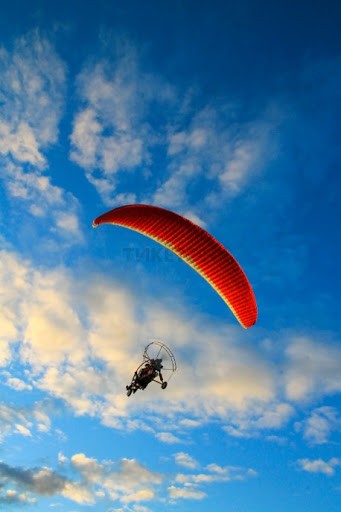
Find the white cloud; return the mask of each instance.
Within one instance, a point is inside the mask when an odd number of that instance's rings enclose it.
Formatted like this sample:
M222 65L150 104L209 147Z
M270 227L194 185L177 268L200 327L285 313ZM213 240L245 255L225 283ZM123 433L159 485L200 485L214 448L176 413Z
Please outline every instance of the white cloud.
M273 134L273 130L277 122L273 111L270 108L269 112L265 111L262 118L256 119L239 127L237 133L231 134L232 144L231 150L228 157L222 165L221 170L218 175L220 184L224 192L231 196L239 194L248 183L263 170L266 165L273 159L277 151L277 141Z
M198 212L202 211L202 205L215 208L217 204L242 192L249 182L257 175L273 156L275 142L271 134L272 121L266 119L266 114L263 120L256 120L252 123L238 126L229 118L230 112L220 111L212 106L208 106L190 116L184 116L183 128L169 127L168 141L168 156L170 160L168 167L168 175L154 193L152 201L158 205L179 210L185 215L189 210L193 218L202 223ZM204 191L197 204L193 204L190 189L195 185ZM190 121L186 124L188 117Z
M0 461L0 475L2 478L3 485L9 485L17 487L19 491L24 490L43 496L51 496L62 491L67 481L66 478L47 467L31 469L25 469L18 467L12 467Z
M102 482L103 487L109 495L116 499L118 499L123 503L128 503L145 501L149 501L153 499L155 495L154 488L158 488L162 482L164 477L160 474L152 471L147 468L134 459L125 459L121 460L116 470L107 472Z
M156 434L157 439L162 442L168 444L174 444L181 443L181 440L176 436L170 432L160 432Z
M230 423L222 428L230 435L237 438L247 438L259 435L259 433L265 430L278 430L282 428L287 424L294 414L294 408L289 404L276 401L274 402L269 401L267 404L250 406L249 411L239 411L232 415Z
M58 462L61 464L63 464L68 461L68 459L63 453L59 452L58 455Z
M14 433L17 433L26 437L30 437L32 436L31 432L26 426L16 423L14 426Z
M51 427L51 421L49 417L44 411L40 409L36 409L34 412L34 416L36 421L37 421L37 427L38 431L43 432L49 432Z
M68 458L59 453L58 461L63 472L48 467L24 468L10 466L4 463L0 462L0 473L4 490L7 496L16 497L21 493L24 497L23 491L27 493L27 501L36 502L42 496L61 496L81 505L94 505L100 500L107 498L114 503L120 503L137 512L145 512L149 510L143 503L168 498L162 496L166 485L168 497L171 501L182 499L200 500L206 497L207 493L197 487L203 485L234 480L242 480L256 474L253 470L234 467L222 467L213 463L207 466L205 473L182 475L176 475L175 486L168 474L160 474L152 471L134 459L122 459L117 462L110 460L99 461L82 453L77 453ZM72 478L64 476L63 471L74 476ZM190 456L185 454L188 461Z
M13 341L18 341L17 353L28 366L26 380L32 385L66 401L77 414L97 415L107 425L120 428L141 428L141 422L135 427L134 423L145 410L167 416L176 413L181 413L178 425L166 430L153 421L150 425L145 417L143 428L154 432L160 441L171 444L181 442L183 430L206 420L213 415L227 420L238 411L242 414L239 427L245 429L242 423L250 415L255 415L254 428L276 428L291 412L285 404L270 408L265 406L274 396L274 384L272 371L253 348L244 346L238 340L242 334L238 328L213 330L208 324L204 327L194 316L190 321L185 314L147 302L141 304L130 291L100 277L93 278L88 273L86 281L81 281L63 268L52 270L34 269L31 264L7 252L3 252L0 267L0 290L6 290L11 281L10 294L0 295L8 324L8 333L13 333ZM152 386L136 400L127 400L124 389L139 362L137 339L146 340L153 331L168 341L169 333L173 332L170 344L181 363L181 371L174 377L165 393ZM6 342L8 360L10 356L11 339ZM192 352L190 361L185 355L190 346ZM188 427L188 415L196 418ZM192 339L198 340L193 347ZM210 337L210 345L205 342Z
M206 469L211 472L222 475L225 475L226 473L226 468L222 467L219 465L215 463L210 463L212 464L207 465Z
M79 236L79 220L77 216L74 212L70 212L64 213L65 212L60 212L58 216L56 218L56 226L65 232L66 232L72 235Z
M3 367L9 362L11 355L11 344L15 342L18 338L19 332L19 326L17 320L20 312L19 305L19 298L25 295L27 287L28 270L25 264L18 258L14 255L5 251L1 251L0 254L0 304L1 308L0 325L1 329L0 340L0 344L2 349L0 353L0 363Z
M26 228L31 230L32 232L37 231L36 238L38 244L44 245L44 251L48 249L46 241L47 237L58 236L59 239L69 243L80 243L83 239L78 217L79 211L79 206L78 202L74 196L59 187L52 184L50 177L41 175L42 174L32 171L28 171L22 167L7 162L6 167L5 184L11 196L17 201L23 202L27 208L33 219L25 218ZM48 235L44 234L43 243L40 240L42 227ZM60 251L60 244L57 249Z
M2 486L14 487L13 492L8 492L13 496L24 490L38 498L42 496L62 496L76 503L88 505L93 504L107 496L113 501L119 501L123 503L131 503L133 507L141 502L153 500L155 496L155 489L159 490L163 480L163 476L148 469L133 459L122 459L118 463L108 460L100 462L81 453L73 455L70 460L59 454L58 462L63 464L63 470L74 475L74 479L69 478L58 472L48 467L38 467L33 469L10 466L0 461L0 475L2 482ZM138 507L134 510L144 510Z
M79 453L71 456L71 463L74 468L76 468L85 480L90 483L96 483L100 481L103 476L103 469L99 462L96 459L87 457L84 453Z
M169 494L170 498L175 499L173 500L184 499L201 500L208 496L205 492L201 491L191 488L183 488L174 486L170 486L168 489Z
M135 504L133 506L133 511L136 512L151 512L151 510L143 505ZM122 512L124 512L123 510Z
M32 386L31 385L26 383L22 380L15 377L11 377L7 379L6 384L8 386L17 391L30 390L32 390Z
M32 504L37 503L35 499L30 497L23 493L19 494L16 490L12 489L8 489L1 495L0 493L0 505L2 504L13 505L17 504L19 505L28 504Z
M97 120L95 111L88 107L77 115L74 122L74 129L71 140L73 145L76 149L72 154L72 159L76 161L81 166L88 168L96 166L96 156L97 148L100 143L100 135L102 128L100 124Z
M236 437L246 437L272 434L285 426L296 413L291 403L279 400L281 390L276 368L267 358L268 352L247 341L243 331L236 326L212 325L183 308L164 306L147 298L142 304L137 294L113 281L104 280L103 276L87 274L87 280L80 280L63 268L51 270L35 269L29 261L22 260L14 254L3 251L0 260L0 303L6 319L8 338L2 338L7 364L12 359L11 348L16 341L16 353L27 366L25 377L7 375L8 382L17 387L31 386L63 400L72 408L75 414L96 416L104 424L113 428L129 430L141 429L154 435L160 442L172 444L189 442L187 430L215 419L227 434ZM170 345L179 363L179 369L164 392L156 384L128 399L124 390L139 362L146 341L153 332ZM321 442L335 425L333 411L329 409L320 409L301 425L307 439ZM50 430L49 420L41 415L36 417L35 424L42 433ZM322 354L330 356L327 347ZM14 421L30 429L24 422ZM288 351L292 350L292 341Z
M43 375L36 383L37 387L49 393L53 396L60 398L70 405L76 415L88 415L93 416L101 412L97 404L96 397L96 389L100 389L103 379L93 369L89 369L75 365L63 370L51 367L43 371Z
M15 435L20 435L26 437L33 437L38 432L49 432L51 425L51 421L45 410L49 411L51 408L47 402L39 402L39 401L26 407L15 407L4 403L0 403L0 444L6 436Z
M312 460L310 459L300 459L297 461L302 470L311 473L321 473L330 476L334 476L336 467L341 465L341 460L337 458L331 458L328 462L321 459Z
M237 480L244 480L250 477L257 476L257 472L251 468L247 468L232 466L227 466L223 467L215 463L211 463L206 466L206 472L202 472L193 474L185 473L187 474L181 473L177 474L175 479L176 483L180 483L186 486L194 486L202 484L208 484L216 482L227 482Z
M218 480L227 480L229 479L227 475L221 476L203 473L199 473L197 474L177 474L176 479L175 479L177 483L186 484L197 485L195 484L211 483Z
M66 482L61 493L64 497L69 499L79 504L91 505L95 503L95 498L94 494L91 489L86 488L85 486L77 482Z
M198 420L196 420L188 418L184 418L179 421L179 425L189 428L196 428L200 426L201 426L201 422Z
M40 168L46 165L45 159L39 151L38 144L31 128L25 123L20 123L17 129L16 133L11 132L11 128L9 124L2 122L0 125L0 154L7 156L9 154L13 156L15 160L22 162L26 162L39 168Z
M341 366L341 349L336 345L332 343L324 343L311 338L302 336L293 338L289 344L286 353L288 361L287 369L285 377L286 387L286 392L289 399L298 401L308 399L315 396L341 391L341 374L339 370Z
M283 436L273 435L268 435L270 436L266 436L265 439L270 442L275 443L281 446L284 446L288 444L288 440L287 438Z
M140 490L135 492L129 495L125 496L124 495L121 499L122 503L129 503L134 502L149 501L153 499L154 497L154 493L155 492L150 489L142 489Z
M30 300L22 303L22 312L25 318L23 333L22 358L32 365L61 364L65 358L69 358L72 362L80 362L84 357L83 350L81 346L84 333L77 311L73 305L73 293L69 287L70 283L65 270L54 272L36 272L32 274L32 280L29 284Z
M314 409L310 416L303 421L295 423L296 430L303 432L303 436L310 444L322 444L327 443L333 430L337 431L341 424L341 419L338 414L338 412L334 407L324 406Z
M179 452L175 454L174 453L175 461L178 465L180 465L190 469L194 469L197 467L198 463L195 459L188 454L183 452Z
M202 470L195 473L178 473L175 477L172 483L176 484L169 487L168 491L171 499L201 499L207 496L207 493L203 491L200 487L220 482L243 481L247 479L256 477L259 474L253 469L234 466L222 466L216 463L210 463ZM184 467L188 469L194 469L199 468L200 464L189 455L185 453L181 452L175 455L176 462Z
M95 186L105 202L112 205L115 199L114 192L116 188L118 172L132 171L139 167L148 163L149 157L148 151L149 127L147 122L143 118L144 109L148 104L148 97L153 87L148 91L150 80L147 75L139 72L135 52L126 46L124 50L120 52L115 67L106 62L99 63L92 67L85 68L78 78L78 88L80 96L85 106L75 117L71 139L72 146L71 159L85 169L88 180Z
M56 53L52 45L36 31L15 41L13 51L9 52L2 48L0 52L0 108L2 121L0 125L0 152L4 155L10 154L16 161L29 163L40 168L46 166L46 161L40 150L57 141L58 133L58 124L63 108L65 89L66 71L63 63Z
M61 238L66 238L73 243L81 241L81 236L78 218L78 203L74 197L52 183L51 177L45 174L48 164L45 152L58 140L58 125L63 112L66 88L66 68L50 42L36 31L16 40L11 52L1 48L0 55L0 155L3 170L2 177L6 188L12 200L24 202L27 211L40 220L41 225L46 225L48 230L54 229ZM47 223L44 218L46 213L50 214Z
M201 213L203 204L207 207L239 194L274 156L276 143L274 139L274 116L266 112L258 119L237 125L235 108L224 105L206 105L199 112L191 107L191 100L183 102L183 97L192 98L192 93L177 90L159 76L147 74L138 61L138 54L130 45L126 45L117 52L112 64L104 61L85 68L78 78L78 90L83 106L74 118L70 158L85 170L86 177L95 187L106 204L111 205L133 200L152 203L186 213L203 225ZM121 184L122 173L138 173L138 184L144 179L148 192L141 195L139 185L135 187L134 176L129 181L129 189ZM194 186L201 190L199 199L194 204L190 189ZM157 169L153 160L154 148L158 155ZM158 125L154 127L156 114L158 118ZM159 158L163 158L163 164L160 168Z

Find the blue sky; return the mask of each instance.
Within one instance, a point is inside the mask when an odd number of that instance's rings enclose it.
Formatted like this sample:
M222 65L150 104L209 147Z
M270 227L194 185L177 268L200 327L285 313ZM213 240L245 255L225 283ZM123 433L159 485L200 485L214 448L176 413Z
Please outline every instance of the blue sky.
M340 417L341 365L340 332L340 124L341 56L339 31L341 10L334 2L285 2L117 1L26 2L14 0L1 2L0 31L0 251L0 503L5 510L143 512L208 510L239 512L339 510L341 494ZM258 323L249 330L242 329L216 293L187 265L137 233L108 225L92 230L92 220L107 210L128 203L147 203L169 208L194 220L218 238L238 259L253 285L259 309ZM179 369L165 392L155 385L127 399L125 389L148 341L156 337L165 341L175 353Z

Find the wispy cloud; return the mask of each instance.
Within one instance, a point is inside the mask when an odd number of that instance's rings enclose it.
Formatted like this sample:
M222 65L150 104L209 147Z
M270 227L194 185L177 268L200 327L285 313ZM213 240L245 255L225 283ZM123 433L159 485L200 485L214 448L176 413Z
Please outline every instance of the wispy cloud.
M176 476L176 482L186 485L191 485L204 484L218 482L226 482L234 480L243 480L251 476L256 476L257 472L249 467L249 469L245 468L230 466L223 467L213 463L212 463L205 467L206 471L194 474L185 474L181 473Z
M58 133L58 125L63 108L65 93L66 69L63 63L48 40L35 31L16 40L12 52L2 48L0 54L0 111L1 115L0 130L0 152L4 155L10 154L15 162L27 163L42 169L46 164L46 160L41 151L57 141Z
M36 468L32 469L10 466L2 462L0 464L0 478L3 486L16 486L15 496L23 491L30 493L35 501L35 497L48 496L63 495L79 503L88 503L93 501L88 493L83 493L81 500L79 491L76 495L76 485L70 480L61 474L47 467Z
M253 120L237 124L236 107L231 107L227 98L225 104L203 106L199 111L195 108L193 95L187 91L181 91L162 77L148 73L143 69L142 60L131 44L121 46L112 64L106 61L86 66L78 78L78 89L83 106L75 117L71 139L71 159L84 169L88 179L95 187L106 204L111 205L127 201L144 201L175 209L202 223L202 207L213 207L217 202L240 194L274 156L276 149L273 127L276 121L273 115L266 112ZM200 192L194 203L193 188ZM148 192L141 193L141 181ZM131 173L128 187L126 173Z
M55 237L66 244L80 243L83 239L79 217L79 212L80 208L77 200L72 194L65 191L61 188L52 184L51 179L47 176L33 170L29 171L25 168L11 163L7 163L6 172L6 187L12 199L20 202L27 213L30 213L31 217L26 216L25 223L19 228L23 227L35 234L38 246L45 246L47 251L52 248L51 242ZM9 219L9 223L15 224L17 220L16 210L12 218ZM43 232L43 243L40 239ZM46 242L49 235L50 242Z
M168 490L170 498L174 500L183 499L189 499L200 500L207 497L207 493L198 487L219 482L227 483L236 480L240 481L257 476L257 472L251 468L246 468L231 466L227 466L223 467L215 463L210 463L203 470L197 473L180 473L176 475L174 485L170 486ZM185 458L186 461L193 460L189 455L180 453L181 459ZM194 469L193 465L191 466L187 465L188 469ZM200 466L197 462L194 466Z
M3 494L0 494L0 504L4 504L9 506L14 505L19 505L32 504L36 503L36 499L34 498L29 497L24 493L19 493L15 490L11 489L7 489Z
M174 444L181 443L181 439L177 436L170 432L158 432L156 435L157 439L162 442L168 444Z
M303 436L309 443L314 445L319 444L324 444L328 442L329 438L333 431L337 431L341 424L341 419L337 410L333 407L327 406L323 406L312 410L311 415L301 422L297 422L295 425L296 430L303 432Z
M63 113L66 91L66 67L50 42L36 30L16 40L11 50L1 49L0 54L0 156L3 170L2 177L10 198L22 204L35 220L45 225L44 218L48 212L50 230L58 232L61 237L73 242L81 240L78 212L79 207L75 198L58 186L54 185L50 177L45 173L48 167L47 152L58 140L58 126Z
M41 433L48 433L51 428L51 420L49 415L54 411L52 404L50 405L44 401L38 401L28 406L16 406L1 402L0 405L0 443L3 442L6 437L13 436L35 437Z
M325 461L321 459L314 459L316 460L308 459L299 459L297 462L300 468L305 471L311 473L320 473L324 474L328 476L333 476L337 467L341 465L341 460L337 458L332 458L328 460L330 461Z
M154 498L154 488L159 486L163 480L163 475L151 471L134 459L121 459L118 464L111 461L104 461L102 463L93 458L89 458L81 452L71 457L71 465L80 475L85 488L94 492L96 488L110 497L113 501L118 500L122 503L132 503L149 501Z
M99 499L106 497L112 502L136 504L154 499L156 489L159 489L164 477L160 474L153 472L133 459L122 459L117 462L109 460L101 462L82 453L76 453L69 459L63 456L61 470L57 471L48 467L23 468L11 466L1 461L0 466L0 480L4 494L0 498L0 502L16 503L21 501L34 502L45 496L60 496L82 505L94 504ZM73 477L68 477L63 474L67 471ZM18 496L25 496L25 499Z
M288 398L292 400L303 400L326 393L331 393L341 391L341 377L339 369L341 364L341 350L336 344L323 342L312 338L303 336L301 337L293 337L286 350L286 354L288 359L288 368L286 374L286 390Z
M264 115L264 119L256 119L252 122L236 124L235 119L235 112L227 108L223 105L220 111L216 106L207 106L198 112L191 112L184 115L180 126L175 125L168 128L169 132L167 137L168 175L153 194L153 202L162 206L183 210L185 204L190 211L192 199L191 191L195 186L200 192L200 202L204 201L205 207L213 208L222 201L233 198L241 192L273 157L275 150L275 141L271 135L272 121ZM195 204L195 210L200 213L199 204Z
M228 435L239 438L275 434L292 420L296 411L290 400L281 398L284 390L297 389L297 380L307 382L322 394L335 390L338 377L337 350L318 345L310 339L292 337L278 354L276 366L269 358L269 351L250 343L238 327L224 325L212 325L184 308L162 306L147 297L142 305L135 293L113 279L109 282L99 274L93 275L87 271L87 279L83 282L64 268L50 270L35 268L31 262L23 260L13 253L2 251L0 270L0 291L6 291L11 281L10 293L0 293L4 323L3 346L4 364L8 364L14 357L27 365L24 378L7 374L7 384L19 391L34 388L65 401L77 415L97 416L104 425L114 428L129 430L142 429L166 444L187 443L188 430L215 419ZM152 332L169 343L181 364L181 371L177 372L164 394L157 386L149 386L148 391L127 399L124 390L139 362L140 340L146 340ZM305 437L315 442L323 442L336 419L332 409L322 408L301 423ZM298 394L287 394L297 405L307 397L306 392ZM48 420L40 417L41 432L49 428ZM276 377L283 367L282 379ZM15 342L16 352L11 353ZM160 420L167 417L167 423Z
M208 496L205 492L198 490L194 488L189 488L173 486L168 487L169 496L170 498L175 500L182 499L201 500Z
M194 469L197 467L198 463L195 459L188 454L183 452L179 452L175 454L174 453L175 460L177 464L185 467L190 469Z
M231 422L223 427L226 432L233 437L242 438L247 438L259 435L259 432L273 430L280 430L286 425L293 416L295 411L291 404L276 401L262 406L257 405L251 408L248 412L244 411L236 412L232 415Z
M192 351L192 361L183 358L182 371L177 377L177 386L167 389L167 404L158 396L158 408L163 414L180 409L185 415L184 420L189 416L207 417L218 412L225 414L230 407L245 408L250 400L267 401L273 396L273 382L272 373L265 362L252 350L247 349L234 342L225 343L226 332L213 336L209 327L204 331L196 320L190 322L178 312L150 304L143 311L144 321L141 325L141 304L136 302L131 291L114 282L109 283L99 276L80 282L62 268L50 271L35 269L29 262L23 261L12 253L2 252L0 280L1 289L5 291L9 278L12 284L10 294L2 293L2 305L5 315L8 335L3 340L7 363L11 360L11 345L18 340L20 359L31 367L30 376L26 375L26 385L35 386L65 400L80 414L99 414L105 423L114 425L115 421L128 415L128 409L134 409L137 414L141 407L153 408L155 404L145 395L138 400L128 402L124 393L124 383L131 378L136 365L136 339L153 332L168 338L169 332L173 332L171 343L180 356L190 347L194 338L199 341ZM175 442L178 438L177 434L162 429L159 433L160 440ZM204 386L199 387L193 381L193 373L201 379L205 370ZM204 341L209 335L211 339L209 348ZM111 389L122 390L113 396ZM180 425L182 429L186 429L186 421ZM237 329L232 329L238 340ZM202 400L208 395L211 400Z
M84 106L75 117L71 139L71 159L85 169L87 178L95 186L105 203L113 205L117 202L116 189L119 183L120 173L135 172L143 173L148 167L150 156L149 149L155 136L152 132L148 117L151 104L161 102L172 95L169 87L159 79L148 74L140 69L135 50L130 44L117 43L117 57L114 64L107 61L87 66L78 77L78 86L79 94ZM132 187L130 191L126 191L123 195L129 193L132 200L137 191L136 187ZM122 196L122 191L117 192Z
M13 466L0 462L0 481L2 485L0 501L14 504L20 501L38 502L41 497L48 496L63 497L81 505L94 505L100 500L106 499L110 503L117 506L121 505L123 511L127 505L137 512L144 512L149 510L146 504L160 500L172 503L178 499L200 500L208 496L208 492L199 488L214 483L221 483L245 479L256 476L254 469L229 466L223 467L213 463L206 466L203 471L197 473L177 474L175 478L168 473L158 473L141 464L135 459L124 458L116 461L106 459L102 461L89 457L83 453L76 453L69 458L60 453L58 459L59 465L57 470L47 466L30 468ZM186 456L186 460L195 460L188 454L181 454Z
M22 380L15 377L8 377L6 383L6 385L12 388L17 391L30 390L32 390L32 386L29 384L28 384Z

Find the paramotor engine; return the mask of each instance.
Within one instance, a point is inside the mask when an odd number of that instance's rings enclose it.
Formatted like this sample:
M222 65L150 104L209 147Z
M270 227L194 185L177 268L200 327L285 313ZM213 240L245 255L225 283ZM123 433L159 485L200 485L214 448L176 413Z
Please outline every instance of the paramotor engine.
M172 352L164 343L158 340L154 340L146 346L143 355L143 361L136 370L130 384L126 386L127 396L129 396L134 393L139 389L144 390L151 381L160 384L162 389L166 388L170 379L177 368L176 361Z

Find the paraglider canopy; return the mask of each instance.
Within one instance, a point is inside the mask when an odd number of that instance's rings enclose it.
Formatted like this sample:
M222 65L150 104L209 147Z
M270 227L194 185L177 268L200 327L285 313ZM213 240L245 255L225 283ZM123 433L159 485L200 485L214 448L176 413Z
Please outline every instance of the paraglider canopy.
M257 307L255 297L251 286L243 270L234 257L215 238L202 228L189 220L171 211L159 207L140 204L119 207L100 216L93 221L93 228L106 223L122 226L136 231L155 240L175 253L198 272L217 292L230 308L239 322L244 328L248 328L255 324L257 317Z

